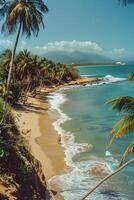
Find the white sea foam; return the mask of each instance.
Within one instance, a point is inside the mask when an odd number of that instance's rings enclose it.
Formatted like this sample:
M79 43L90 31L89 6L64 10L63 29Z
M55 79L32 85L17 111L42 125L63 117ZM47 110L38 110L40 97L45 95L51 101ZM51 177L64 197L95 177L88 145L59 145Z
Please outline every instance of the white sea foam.
M104 78L103 76L101 81L99 80L95 82L85 84L87 85L84 84L85 87L90 87L102 85L109 84L113 83L127 80L127 78L115 77L110 75L106 75ZM80 87L84 87L81 85L72 85L68 86L64 86L66 87L60 89L60 91L71 89L76 89ZM92 75L88 75L87 76L86 74L81 76L85 77L92 77Z
M112 156L111 152L107 150L105 154L107 156Z
M106 158L107 159L103 160L94 156L91 156L89 160L83 161L73 161L73 157L76 155L86 151L86 147L90 144L82 143L76 143L75 140L75 134L71 132L67 131L66 131L62 128L62 124L72 119L66 115L61 109L61 105L68 101L67 97L64 93L63 90L76 88L82 86L66 86L65 88L58 91L49 95L49 101L52 110L56 110L58 112L59 116L58 120L53 123L53 125L55 129L61 136L61 143L65 150L65 159L66 165L70 167L71 169L70 171L65 174L51 178L49 181L50 183L55 184L53 183L59 184L59 188L62 188L63 192L63 197L64 195L65 200L74 200L78 199L86 192L85 190L93 187L98 181L99 180L99 176L97 177L90 173L90 169L94 167L99 166L103 167L104 169L103 173L106 174L110 173L118 164L118 161L113 158L112 154L108 151L106 151ZM114 82L127 80L124 78L114 77L110 75L108 75L103 78L103 80L97 83L89 84L86 85L89 86L93 86L112 83ZM104 200L108 200L110 196L107 196L98 192L97 192L93 194L92 199L95 200L101 199ZM122 200L127 200L126 196L125 199L120 193L119 195L119 199ZM107 184L103 184L105 185L101 188L105 190L107 188Z
M86 87L93 86L101 85L114 83L115 82L124 81L128 79L124 78L116 77L110 75L106 75L103 79L102 77L102 81L100 81L93 83L89 84L91 83L87 84L86 83Z
M49 180L50 184L58 184L61 189L63 190L62 195L64 196L65 200L75 200L80 198L86 191L90 187L92 188L98 181L99 177L95 177L93 174L89 173L91 168L98 166L100 166L104 168L104 169L103 173L106 174L110 173L112 169L112 166L113 162L109 160L112 159L112 157L108 160L102 160L93 156L92 155L90 160L75 162L73 161L73 157L77 154L82 153L80 152L85 152L88 145L89 144L83 143L76 143L75 141L75 137L73 133L65 131L62 127L62 124L72 119L66 115L61 109L61 105L68 101L67 97L66 96L62 91L58 91L49 95L49 101L52 110L56 110L59 114L59 116L58 120L53 123L53 125L55 129L61 136L61 143L65 150L65 159L66 165L70 167L71 169L70 171L65 174L58 176L53 177ZM99 193L94 193L92 199L97 200L97 199L108 200L110 196L108 196L104 198L104 195ZM107 185L104 184L105 189ZM123 200L123 198L119 198L121 199Z
M83 77L96 77L98 75L94 74L91 75L87 74L89 75L84 74L80 75Z
M114 77L110 75L106 75L104 78L103 76L101 82L100 80L93 82L85 84L83 85L86 87L98 86L101 85L108 84L116 82L123 81L127 80L127 78ZM72 89L76 89L84 86L80 84L81 85L69 85L59 89L59 91L69 90ZM59 104L59 107L63 102L62 101L67 101L63 98L65 97L59 97L62 98L58 100L62 100L61 101ZM86 75L82 75L80 76L87 77L91 77L94 75L88 75L84 74ZM55 94L53 97L54 92L52 95L52 101L54 100L54 96L57 95L58 95L60 94L56 93ZM55 104L52 105L55 107ZM95 74L94 76L96 76Z
M60 116L58 120L53 123L53 125L55 129L61 137L61 141L62 145L65 149L65 160L67 165L75 168L74 164L72 160L72 159L77 153L84 152L85 150L85 145L89 145L87 144L80 144L75 143L75 141L74 134L68 131L68 132L63 129L61 125L65 123L67 121L71 120L71 118L69 118L65 113L64 114L60 108L61 104L65 103L67 100L66 95L59 91L60 92L53 93L49 95L49 102L51 106L51 110L52 109L56 110L59 114Z
M108 75L104 77L105 82L106 81L110 81L111 83L114 82L122 81L127 80L127 78L123 78L111 76L112 75Z

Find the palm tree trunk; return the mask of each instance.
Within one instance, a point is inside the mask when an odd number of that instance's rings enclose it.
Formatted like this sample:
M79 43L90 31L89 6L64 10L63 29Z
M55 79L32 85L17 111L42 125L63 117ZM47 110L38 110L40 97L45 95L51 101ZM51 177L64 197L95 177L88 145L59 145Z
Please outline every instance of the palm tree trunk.
M15 44L13 49L10 63L9 68L9 70L7 82L6 95L6 99L7 97L9 92L9 88L12 75L12 71L14 62L15 55L18 43L21 30L21 23L20 23L18 31L16 38Z
M133 162L134 162L134 158L130 160L120 167L115 171L109 175L107 176L102 180L90 191L83 197L79 200L84 200L91 194L101 185L107 180L112 177L112 176L116 174L126 167Z

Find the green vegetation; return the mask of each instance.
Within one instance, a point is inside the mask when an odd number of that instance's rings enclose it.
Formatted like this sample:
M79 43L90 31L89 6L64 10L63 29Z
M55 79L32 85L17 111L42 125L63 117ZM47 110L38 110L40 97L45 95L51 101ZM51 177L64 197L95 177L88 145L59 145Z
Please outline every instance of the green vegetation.
M10 83L12 77L12 73L16 51L20 35L24 35L24 34L28 37L32 36L30 35L32 34L36 36L38 36L41 24L44 29L43 15L48 12L48 8L47 7L44 3L43 0L37 0L39 1L33 0L35 1L25 0L18 0L14 1L10 0L9 1L3 0L1 0L0 5L1 5L0 14L1 16L5 17L5 20L2 29L2 31L8 33L8 34L12 34L17 31L16 41L15 42L13 50L11 53L11 57L9 65L10 66L9 68L7 81L6 90L7 95L8 95ZM18 32L17 30L18 28Z
M16 127L16 122L11 112L11 106L19 102L25 103L29 94L33 94L36 95L36 91L38 91L43 87L51 87L63 84L75 79L79 77L78 70L70 66L70 67L60 63L55 63L51 61L36 55L32 54L26 50L19 52L16 56L14 60L14 68L12 77L10 83L10 89L7 96L6 90L6 86L8 77L8 73L10 66L10 62L12 54L11 50L5 50L0 56L0 183L5 184L7 188L12 185L15 187L16 191L15 197L18 199L39 199L46 199L46 186L44 174L40 174L37 172L42 170L39 162L34 159L27 148L24 140L18 130L18 127ZM5 99L9 104L5 107L4 105Z
M26 147L24 140L18 131L18 129L16 126L15 120L11 112L10 107L6 108L6 110L3 109L4 100L0 99L0 184L4 184L7 188L13 186L17 192L14 194L17 199L34 199L46 199L46 193L45 195L46 190L45 177L44 179L44 183L43 180L38 175L38 169L36 164L34 164L32 155L30 153ZM6 195L5 193L5 198L3 199L6 199ZM36 198L32 198L35 197L36 195ZM37 162L36 160L35 163Z
M10 50L6 50L1 54L0 59L0 93L1 97L6 98L8 102L13 105L19 101L24 102L26 101L26 98L29 93L34 94L36 94L36 90L43 87L49 86L60 85L68 82L74 79L78 78L79 74L78 75L78 71L76 68L59 63L55 63L51 61L36 55L32 54L26 50L19 52L16 56L14 60L14 69L12 78L10 84L10 89L7 97L6 88L6 83L8 78L8 74L11 57L12 54Z
M124 113L124 117L116 123L114 127L113 127L109 137L109 142L108 147L110 147L114 140L116 140L124 135L128 133L132 135L134 134L134 98L129 96L122 96L124 97L119 97L111 100L106 103L113 105L113 109L119 110L117 111L122 112ZM107 176L103 179L91 190L86 193L80 200L84 200L90 195L101 185L110 178L114 175L116 174L129 165L133 163L134 163L134 137L131 141L131 142L126 148L126 149L121 158L120 166L114 172ZM126 6L134 3L134 0L117 0L124 6ZM130 80L134 80L134 73L130 74L128 79ZM125 162L126 158L128 158L128 161ZM131 156L131 158L129 157L127 156Z
M32 156L26 146L24 139L18 130L15 119L12 115L10 106L12 106L19 102L25 103L27 99L28 95L36 95L37 90L39 91L43 87L52 87L66 83L79 77L78 70L73 67L59 63L55 63L42 57L32 54L26 50L16 53L18 42L21 35L24 35L29 38L33 35L38 36L41 26L44 28L44 15L49 11L43 0L13 0L0 0L0 21L2 17L4 21L2 28L3 32L9 35L17 32L15 43L12 51L8 49L3 52L0 56L0 183L6 186L7 188L13 185L15 189L15 196L18 200L32 199L30 200L50 199L46 194L46 185L45 178L42 172L40 163ZM0 194L0 198L8 199L8 196Z
M42 175L42 180L39 176L37 167L39 164L37 161L33 162L34 159L26 147L24 140L18 131L14 117L12 115L11 110L9 105L4 106L5 101L12 105L16 104L18 102L25 102L28 94L36 94L37 89L48 86L53 86L66 83L79 77L78 72L75 68L66 66L66 65L59 63L55 63L44 58L32 54L26 50L21 51L16 56L16 51L19 39L21 35L26 35L26 37L30 37L31 35L38 36L41 25L44 28L43 16L49 11L43 0L16 0L12 1L0 0L0 17L3 17L4 21L2 31L10 34L17 33L13 50L5 50L0 57L0 181L3 181L7 185L13 185L16 189L16 195L17 199L39 199L47 199L45 194L46 190L45 179ZM111 145L114 140L119 138L127 133L134 133L134 97L121 97L110 101L108 103L113 105L114 108L124 112L124 116L113 128L110 135L110 141L109 145ZM134 152L134 140L132 140L123 155L121 161L121 166L126 159L126 157ZM114 174L116 173L129 164L134 161L133 157L127 164L127 162L113 174L105 178L99 185ZM125 6L134 3L134 0L118 0ZM133 81L134 77L133 73L128 79ZM0 197L6 199L6 196L2 197L2 194ZM86 195L87 197L91 192Z
M134 98L132 97L126 96L122 96L124 97L119 97L112 100L108 101L108 104L110 104L114 107L112 108L115 109L119 111L119 112L123 112L124 114L123 118L116 123L111 132L109 139L109 147L113 142L113 141L123 136L123 135L128 133L133 135L134 131ZM134 152L134 137L133 139L126 149L121 159L121 165L126 158L129 154L133 154Z
M108 149L112 144L113 142L121 137L126 134L133 136L134 132L134 97L124 96L123 97L119 97L111 100L107 102L107 104L111 104L114 110L115 109L119 111L119 112L123 112L124 114L123 118L116 123L114 127L113 127L109 136L109 140ZM126 148L126 149L121 158L121 161L119 167L113 172L100 181L94 188L85 194L80 200L84 200L85 199L91 194L101 185L110 178L114 175L118 173L129 165L133 163L134 163L134 136L130 143Z
M134 73L130 73L132 74L129 74L128 80L134 81Z
M121 3L123 4L121 5L127 6L129 4L133 4L134 2L134 0L117 0Z

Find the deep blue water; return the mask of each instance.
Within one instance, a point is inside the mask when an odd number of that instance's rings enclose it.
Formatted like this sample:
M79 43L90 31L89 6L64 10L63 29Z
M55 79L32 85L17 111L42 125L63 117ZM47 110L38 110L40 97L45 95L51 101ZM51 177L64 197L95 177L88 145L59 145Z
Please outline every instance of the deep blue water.
M93 146L92 150L87 152L76 151L72 159L75 166L75 170L62 177L59 178L64 186L64 189L68 188L91 188L104 176L98 175L93 175L86 173L88 169L90 170L92 167L104 164L106 170L114 170L117 166L121 155L133 137L131 135L127 135L115 141L109 150L111 154L110 156L106 156L106 149L108 141L108 136L110 131L113 126L123 115L123 113L118 113L117 111L113 111L110 105L105 104L106 101L112 98L120 96L134 96L134 82L129 81L124 78L127 78L129 73L134 72L134 65L129 65L127 66L108 66L86 67L80 67L79 70L81 75L97 76L102 77L108 77L106 84L98 85L92 85L82 86L62 91L61 94L64 95L67 100L60 108L65 114L71 118L71 119L62 124L62 128L67 132L71 133L75 136L74 143L74 152L76 148L76 144L86 144L84 143L92 144ZM133 200L134 198L134 165L131 165L114 177L112 178L98 190L89 199L95 200L96 199L109 200L107 199L116 200L114 199L120 200L124 199ZM65 200L72 200L79 199L80 196L86 192L81 189L81 191L68 192L64 192ZM72 148L73 153L73 144L69 144L67 148Z
M86 74L87 75L96 76L100 76L105 77L103 76L109 75L119 77L128 77L128 74L132 72L134 72L134 64L130 64L132 65L118 66L99 66L95 67L97 66L89 67L79 67L79 70L81 74L82 75Z

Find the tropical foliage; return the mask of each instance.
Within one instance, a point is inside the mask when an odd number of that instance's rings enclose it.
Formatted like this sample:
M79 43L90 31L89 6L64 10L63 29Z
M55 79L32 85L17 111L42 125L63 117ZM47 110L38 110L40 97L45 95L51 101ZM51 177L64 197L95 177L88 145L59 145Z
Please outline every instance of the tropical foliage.
M107 102L107 103L112 105L114 110L115 109L119 111L119 112L123 112L124 114L123 118L116 123L112 130L110 134L109 141L109 145L111 145L113 141L121 137L125 134L132 134L133 137L134 131L134 98L132 97L126 96L122 96L124 97L119 97L111 100ZM134 136L133 139L126 149L121 159L121 165L126 158L129 154L133 154L134 152Z
M119 111L124 113L124 117L116 123L114 127L112 129L109 138L109 143L108 147L110 147L114 140L115 140L121 137L125 134L131 134L133 138L131 141L131 143L127 146L125 151L122 156L121 159L120 165L116 170L109 174L105 177L96 185L85 194L80 200L84 200L90 195L99 187L110 178L115 175L128 166L133 163L134 163L134 135L133 137L134 131L134 97L124 96L123 97L119 97L108 101L107 103L112 105L114 110L115 109ZM132 158L125 162L124 162L129 154L130 156L131 154Z
M6 95L9 95L9 90L10 82L12 77L12 73L16 51L20 35L21 33L22 35L24 34L28 37L32 36L30 35L32 34L36 36L38 35L40 28L41 24L44 28L43 16L48 10L47 6L45 5L43 0L17 0L11 1L13 0L1 0L0 5L0 16L5 17L5 19L4 23L2 27L2 31L10 34L14 33L17 31L16 41L15 42L13 50L11 54L11 59L9 65L10 66L8 74L6 89Z
M128 80L134 81L134 73L130 73L132 74L129 74Z
M117 0L121 3L123 4L121 5L127 6L129 4L133 4L134 2L134 0Z
M18 100L22 101L24 102L29 92L32 93L36 93L36 90L42 87L48 86L52 86L66 83L76 78L78 78L78 73L77 69L67 65L59 63L55 63L50 60L48 60L39 56L33 54L26 50L23 50L17 54L15 59L14 62L14 69L13 74L10 85L10 90L7 97L8 101L9 102L13 104L18 102ZM0 94L5 100L6 94L6 84L8 77L9 66L11 57L12 54L10 50L6 50L1 54L0 59Z
M25 144L24 138L21 135L16 125L16 119L12 114L11 110L9 106L8 105L6 109L5 110L3 106L4 102L0 97L0 185L3 183L7 189L7 191L9 187L9 192L11 187L14 187L16 191L13 195L16 197L12 199L46 199L46 189L45 180L44 183L43 183L37 172L37 162L39 167L39 161L38 163L35 159L35 165L33 162L33 157L30 153ZM7 192L5 192L5 197L1 198L1 190L0 193L0 199L10 199L7 196Z

